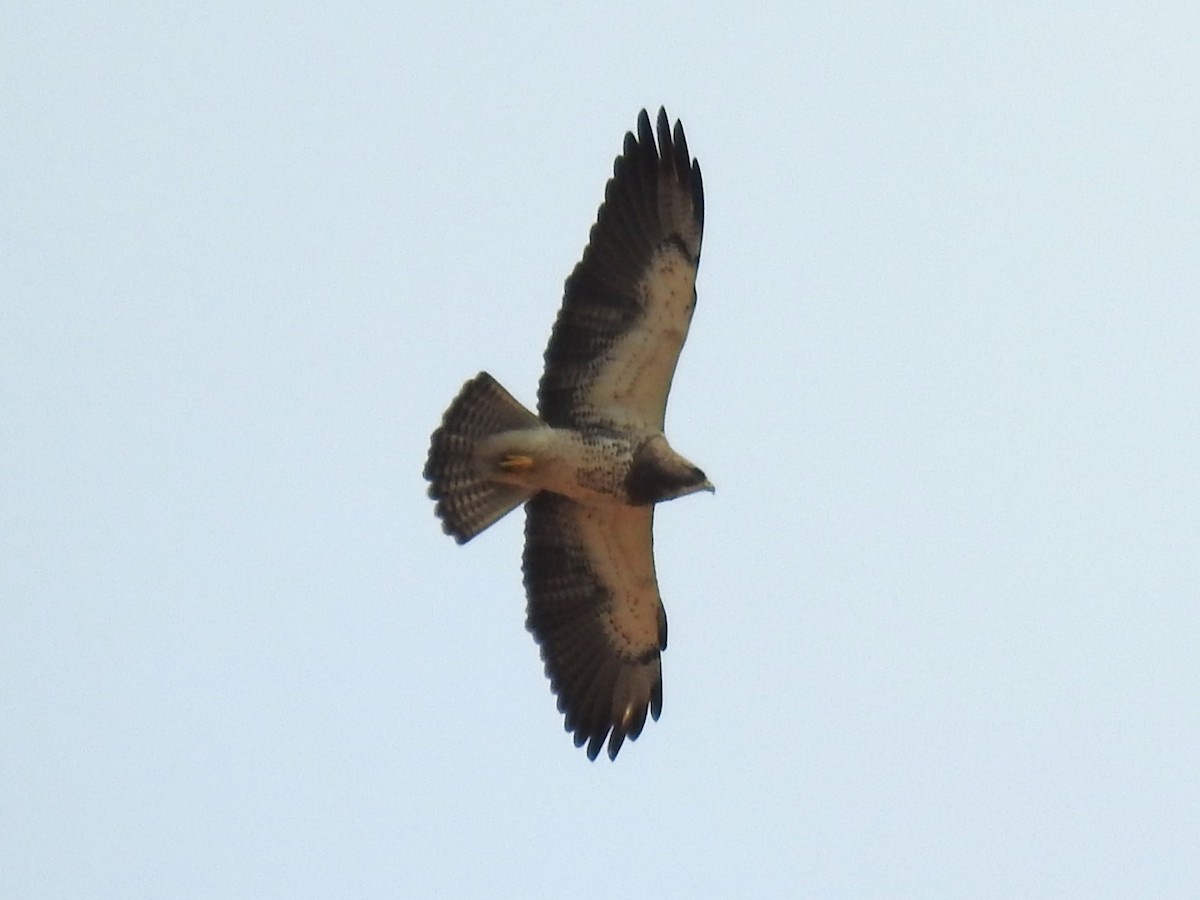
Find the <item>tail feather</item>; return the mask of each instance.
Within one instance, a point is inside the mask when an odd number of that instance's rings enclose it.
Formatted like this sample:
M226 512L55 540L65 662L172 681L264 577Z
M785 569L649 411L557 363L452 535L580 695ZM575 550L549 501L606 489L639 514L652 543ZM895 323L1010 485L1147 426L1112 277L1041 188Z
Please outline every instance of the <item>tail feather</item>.
M430 481L429 496L437 501L436 512L443 523L443 529L462 545L529 498L531 492L519 487L493 482L480 473L474 455L475 445L482 439L501 432L536 427L543 424L537 416L522 405L485 371L466 383L445 414L441 425L433 434L423 477Z

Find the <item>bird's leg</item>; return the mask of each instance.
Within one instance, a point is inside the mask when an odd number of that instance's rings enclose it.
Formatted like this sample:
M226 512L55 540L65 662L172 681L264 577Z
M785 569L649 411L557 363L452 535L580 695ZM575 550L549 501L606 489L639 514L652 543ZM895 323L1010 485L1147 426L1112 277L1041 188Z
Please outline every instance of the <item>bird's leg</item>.
M504 455L499 462L499 467L502 471L509 472L520 472L527 471L533 468L534 462L533 457L522 454L510 453Z

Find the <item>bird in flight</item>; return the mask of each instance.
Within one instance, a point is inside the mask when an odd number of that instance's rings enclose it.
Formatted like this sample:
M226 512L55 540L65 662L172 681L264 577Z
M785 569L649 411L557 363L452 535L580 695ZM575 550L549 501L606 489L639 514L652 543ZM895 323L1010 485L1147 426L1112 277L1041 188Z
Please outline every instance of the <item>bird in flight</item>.
M655 576L652 527L655 503L714 488L702 470L673 450L664 436L665 409L677 361L692 318L703 225L703 189L699 164L690 156L680 121L671 128L665 109L659 109L656 135L645 109L639 115L636 134L628 132L583 256L565 283L564 298L546 350L535 415L484 371L465 383L433 435L424 474L445 531L464 544L522 503L526 510L523 568L527 600L527 627L537 642L567 730L594 761L607 740L609 757L615 759L625 739L637 739L649 714L657 721L662 709L661 651L667 646L667 623Z

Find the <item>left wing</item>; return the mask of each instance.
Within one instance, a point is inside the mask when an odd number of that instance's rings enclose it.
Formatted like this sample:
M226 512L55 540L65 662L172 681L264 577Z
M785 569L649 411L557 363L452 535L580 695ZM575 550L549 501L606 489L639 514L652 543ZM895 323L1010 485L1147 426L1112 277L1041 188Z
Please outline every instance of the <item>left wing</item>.
M648 713L657 720L663 707L660 651L666 647L666 616L659 597L652 553L652 507L592 507L543 491L527 503L524 579L528 598L527 626L541 647L545 667L568 731L573 731L576 747L588 743L587 755L594 760L608 737L608 755L614 760L625 738L637 739Z
M699 164L690 158L681 122L671 130L666 112L660 108L657 123L657 144L645 109L639 116L637 137L628 132L582 258L566 282L564 300L545 354L545 370L539 386L539 414L552 427L571 427L596 424L662 432L669 389L695 306L695 285L703 227L703 189Z

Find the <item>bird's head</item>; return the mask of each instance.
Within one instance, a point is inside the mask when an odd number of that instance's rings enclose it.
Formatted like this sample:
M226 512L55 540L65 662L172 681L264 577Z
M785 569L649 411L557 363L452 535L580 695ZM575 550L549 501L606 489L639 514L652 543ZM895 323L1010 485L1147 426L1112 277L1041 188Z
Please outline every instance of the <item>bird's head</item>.
M715 492L715 488L701 469L674 451L663 436L659 435L646 440L635 453L625 484L630 502L635 505L644 505L669 500L699 491Z

